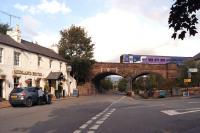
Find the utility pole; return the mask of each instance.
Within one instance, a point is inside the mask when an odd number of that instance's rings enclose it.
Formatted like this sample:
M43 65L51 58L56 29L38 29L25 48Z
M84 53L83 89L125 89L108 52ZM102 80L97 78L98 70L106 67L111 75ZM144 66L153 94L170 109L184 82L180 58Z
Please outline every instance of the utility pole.
M20 19L20 17L14 15L1 10L0 11L0 12L8 16L9 16L10 22L9 26L10 24L10 28L11 26L12 18Z

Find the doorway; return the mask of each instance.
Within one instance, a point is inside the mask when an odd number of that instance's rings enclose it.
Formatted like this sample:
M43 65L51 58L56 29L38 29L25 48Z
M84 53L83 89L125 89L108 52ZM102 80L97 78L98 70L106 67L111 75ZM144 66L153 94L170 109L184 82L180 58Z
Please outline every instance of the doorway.
M0 79L0 99L3 98L3 80Z

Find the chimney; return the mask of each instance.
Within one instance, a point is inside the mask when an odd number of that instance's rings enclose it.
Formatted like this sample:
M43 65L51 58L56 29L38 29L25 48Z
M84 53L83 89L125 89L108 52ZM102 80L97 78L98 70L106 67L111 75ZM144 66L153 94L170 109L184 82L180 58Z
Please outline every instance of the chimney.
M7 35L8 35L12 38L19 43L21 43L21 32L19 28L19 25L16 25L15 29L10 30L12 31L7 31Z
M58 48L59 47L55 44L51 45L51 46L50 50L51 49L56 53L58 54L59 53Z

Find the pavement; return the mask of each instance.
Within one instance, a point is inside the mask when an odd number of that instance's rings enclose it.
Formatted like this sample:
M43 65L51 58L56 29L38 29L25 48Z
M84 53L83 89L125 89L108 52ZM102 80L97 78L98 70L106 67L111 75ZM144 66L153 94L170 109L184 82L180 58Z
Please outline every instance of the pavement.
M12 106L10 105L9 101L5 100L5 101L0 102L0 109L4 108L8 108ZM68 99L75 98L77 97L68 97L57 99L54 97L53 97L52 101L66 100Z

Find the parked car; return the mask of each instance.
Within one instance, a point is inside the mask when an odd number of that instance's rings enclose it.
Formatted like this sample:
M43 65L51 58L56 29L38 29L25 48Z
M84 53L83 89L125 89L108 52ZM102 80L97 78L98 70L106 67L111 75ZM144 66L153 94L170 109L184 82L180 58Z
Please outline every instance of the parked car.
M10 104L14 107L18 105L24 105L28 107L30 107L35 104L41 104L42 102L46 102L44 103L50 104L51 102L51 96L48 94L46 94L44 93L43 97L39 97L38 94L38 90L41 88L33 87L19 87L21 88L16 88L12 90L10 94L9 99Z

